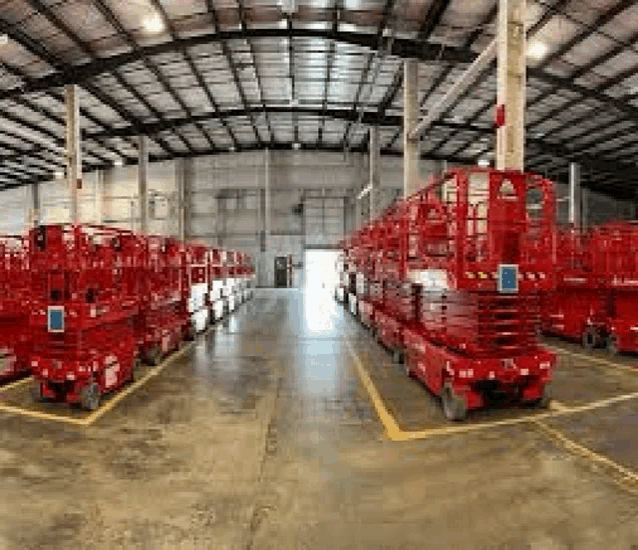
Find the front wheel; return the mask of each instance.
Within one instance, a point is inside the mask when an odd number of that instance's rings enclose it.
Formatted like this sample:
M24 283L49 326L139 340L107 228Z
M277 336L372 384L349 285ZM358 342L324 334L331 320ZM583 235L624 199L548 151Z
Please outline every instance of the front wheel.
M592 327L587 327L582 335L582 346L588 350L592 350L598 346L600 342L600 338L598 333L596 329Z
M161 361L162 353L160 347L154 347L148 351L145 358L147 363L152 366L158 366Z
M465 419L467 415L467 406L464 399L460 395L456 394L450 385L446 385L443 389L442 396L443 411L447 420L453 421L457 421Z
M98 408L100 404L101 394L99 386L95 381L89 383L81 389L80 394L80 398L81 406L86 410L90 411L94 411Z
M39 402L44 401L43 393L42 388L42 384L41 382L37 382L36 384L31 387L31 393L32 397L35 402Z

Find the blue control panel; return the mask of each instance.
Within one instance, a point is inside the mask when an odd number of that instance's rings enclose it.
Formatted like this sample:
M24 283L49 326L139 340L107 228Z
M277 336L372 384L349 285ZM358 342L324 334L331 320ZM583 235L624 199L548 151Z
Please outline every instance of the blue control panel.
M47 312L48 332L64 332L64 306L49 306Z
M498 268L498 291L501 293L518 293L518 265L512 264L501 264Z

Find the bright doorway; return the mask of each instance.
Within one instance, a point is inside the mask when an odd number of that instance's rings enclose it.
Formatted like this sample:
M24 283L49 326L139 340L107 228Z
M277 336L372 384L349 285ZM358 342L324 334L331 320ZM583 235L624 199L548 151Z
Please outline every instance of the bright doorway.
M330 293L333 293L338 283L337 261L340 251L332 249L313 249L305 251L305 263L304 284L306 292L322 291Z

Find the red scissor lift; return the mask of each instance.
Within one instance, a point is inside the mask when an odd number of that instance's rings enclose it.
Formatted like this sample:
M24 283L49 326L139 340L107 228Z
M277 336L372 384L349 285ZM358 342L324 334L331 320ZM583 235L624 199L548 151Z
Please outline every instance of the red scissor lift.
M191 323L195 332L198 333L204 331L209 324L209 295L210 285L209 260L210 250L206 245L199 243L187 243L184 245L186 254L186 268L184 272L186 279L184 283L189 290L188 301L188 310L191 317Z
M222 318L224 313L223 287L224 287L222 251L215 248L211 250L209 260L209 279L211 282L211 287L209 297L209 302L211 305L211 321L213 322Z
M141 357L149 364L156 365L160 363L163 357L179 347L180 342L184 339L193 339L195 334L188 309L189 288L188 283L188 259L185 245L173 238L152 235L145 237L147 260L142 278L144 285L140 298L141 304L140 314L137 320L137 326Z
M620 352L638 352L638 222L610 222L583 233L573 229L562 230L559 235L556 291L544 295L542 311L542 327L544 332L571 339L580 339L587 350L603 345L612 356Z
M381 230L378 237L378 245L381 249L376 266L376 277L381 283L381 288L376 290L377 295L381 291L382 303L377 305L375 309L375 322L377 335L382 344L394 353L395 359L400 360L404 349L403 330L406 321L403 303L403 286L406 282L406 266L405 245L407 222L403 202L399 202L388 209L381 217Z
M420 278L423 289L420 328L412 327L404 332L408 371L423 381L432 392L442 397L446 418L453 419L463 418L467 411L485 405L488 397L497 393L545 406L549 399L545 386L550 382L556 360L555 355L539 346L537 335L539 291L554 289L553 263L555 259L555 198L552 184L548 180L518 172L477 169L450 171L444 179L433 182L415 197L417 217L411 219L410 240L413 244L410 254L412 281ZM485 197L478 197L474 191L470 205L470 184L476 178L483 183ZM439 199L437 192L445 184L453 189L452 200ZM536 205L541 209L532 215L527 213L528 202L535 194L540 201Z
M29 371L28 357L32 341L29 326L28 304L30 299L28 243L22 236L0 236L0 380L12 378Z
M86 409L93 410L99 406L101 395L117 388L135 376L137 346L134 320L139 311L140 280L138 274L144 263L143 240L130 232L95 226L47 225L32 229L29 233L30 298L28 304L33 341L31 365L37 383L37 397L61 398L70 403L80 402Z
M552 290L555 284L553 268L556 252L554 191L550 181L523 173L476 168L450 170L444 178L433 181L423 190L391 207L373 224L372 239L378 249L374 263L374 280L384 283L371 292L375 328L382 343L400 355L405 350L408 373L420 379L433 393L442 397L446 418L462 419L469 410L488 404L489 397L500 394L544 406L550 401L546 387L551 380L556 356L538 345L539 292ZM361 232L356 232L344 244L346 258L357 248ZM537 208L528 214L527 209L533 199Z

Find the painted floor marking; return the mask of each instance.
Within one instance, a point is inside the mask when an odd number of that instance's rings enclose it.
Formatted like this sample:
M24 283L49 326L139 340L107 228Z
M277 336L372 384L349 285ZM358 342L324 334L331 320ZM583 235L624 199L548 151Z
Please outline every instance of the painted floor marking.
M553 418L570 414L589 411L638 398L638 392L617 396L578 406L568 407L556 401L549 411L516 418L484 422L473 424L465 424L446 426L422 430L408 431L402 430L396 420L388 410L385 405L369 374L363 364L362 360L353 348L349 341L345 342L353 359L360 379L368 394L389 438L393 441L403 441L425 439L437 435L442 435L464 433L496 427L513 425L538 421L547 418Z
M49 420L78 425L84 425L84 419L77 418L38 411L30 410L6 404L0 403L0 411L3 411L23 416L25 416L42 420Z
M566 450L591 462L612 471L614 475L615 481L625 489L630 488L634 493L638 485L638 474L607 457L593 451L567 437L558 430L549 426L545 423L535 419L531 422L551 438L555 440L563 446Z
M607 366L620 370L634 373L638 373L638 368L609 361L605 360L599 358L577 353L572 352L559 347L551 346L547 345L543 346L554 351L575 357L581 359Z
M165 367L179 358L192 348L196 342L191 342L178 351L174 353L158 366L152 369L139 380L128 386L119 392L101 407L83 419L82 425L86 427L90 426L105 414L111 410L119 403L128 396L148 382L152 378L158 375Z
M2 393L23 385L32 381L33 380L33 376L29 376L29 377L21 379L6 385L0 387L0 393Z

